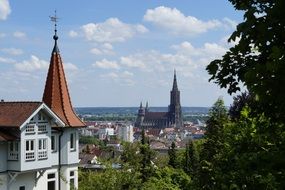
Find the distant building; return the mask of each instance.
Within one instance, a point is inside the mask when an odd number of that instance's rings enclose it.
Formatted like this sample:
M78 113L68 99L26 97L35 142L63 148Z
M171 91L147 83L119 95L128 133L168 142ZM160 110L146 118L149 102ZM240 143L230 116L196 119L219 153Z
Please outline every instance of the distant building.
M144 128L160 128L175 127L179 128L182 127L183 123L182 118L182 113L180 101L180 92L178 89L177 81L176 77L176 73L174 70L174 76L173 85L172 89L170 93L170 104L168 107L168 112L153 112L149 111L148 104L147 102L145 109L144 107L143 107L141 102L140 106L135 124L135 127Z
M113 136L114 134L114 128L111 128L108 127L104 128L100 128L98 131L98 136L100 140L103 140L109 137L109 136Z
M42 102L10 102L0 101L0 190L68 190L72 188L78 189L78 174L79 148L78 144L79 138L78 128L85 127L85 125L76 115L72 107L64 72L63 65L57 44L57 36L55 31L54 39L55 43L52 53L47 77Z
M133 125L121 125L120 127L119 125L118 132L118 138L124 141L129 142L133 142L134 140L134 138Z

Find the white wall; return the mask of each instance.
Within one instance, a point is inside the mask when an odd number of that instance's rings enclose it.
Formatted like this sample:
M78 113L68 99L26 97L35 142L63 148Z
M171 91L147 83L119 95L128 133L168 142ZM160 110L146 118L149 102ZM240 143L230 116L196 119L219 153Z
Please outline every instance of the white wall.
M75 179L74 177L75 184L75 188L78 188L78 167L76 166L63 166L61 169L62 176L63 180L61 178L61 189L64 190L69 190L70 188L70 171L74 171Z
M78 129L74 128L65 128L63 134L61 138L61 164L78 164L79 160L79 136ZM70 149L70 134L74 132L76 141L75 145L75 149L73 150Z
M129 142L133 142L134 139L133 134L133 126L131 125L127 125L129 126L120 126L118 130L118 136L121 140Z

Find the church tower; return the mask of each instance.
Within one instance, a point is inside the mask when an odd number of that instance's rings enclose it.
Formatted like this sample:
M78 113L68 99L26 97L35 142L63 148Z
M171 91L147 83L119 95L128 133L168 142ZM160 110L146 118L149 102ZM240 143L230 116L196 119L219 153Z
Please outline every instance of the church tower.
M172 89L170 93L170 104L168 108L168 112L169 116L168 115L170 125L174 125L179 128L180 127L182 127L182 113L180 101L180 92L178 89L177 81L176 76L176 71L174 71L174 76L173 85Z
M144 120L145 114L145 108L143 108L142 103L141 101L140 105L140 109L139 107L137 118L135 123L135 127L140 127L142 124Z

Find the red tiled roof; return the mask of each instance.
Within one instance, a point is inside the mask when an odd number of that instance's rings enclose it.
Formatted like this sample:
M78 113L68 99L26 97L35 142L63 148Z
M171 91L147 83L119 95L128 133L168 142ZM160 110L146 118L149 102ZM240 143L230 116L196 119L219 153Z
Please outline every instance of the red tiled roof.
M85 127L86 125L78 118L73 109L71 101L65 76L63 65L59 51L53 51L52 54L49 68L44 92L43 97L43 102L47 104L51 109L53 111L63 120L66 125L66 126L73 127Z
M161 129L159 129L151 128L146 131L147 135L152 135L158 137L160 135Z
M32 114L42 103L43 102L0 102L0 127L20 127Z

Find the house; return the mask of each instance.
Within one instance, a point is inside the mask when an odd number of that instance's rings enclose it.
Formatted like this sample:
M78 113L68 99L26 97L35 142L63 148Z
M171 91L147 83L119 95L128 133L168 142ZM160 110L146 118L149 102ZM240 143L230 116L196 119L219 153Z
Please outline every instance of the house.
M55 42L52 53L42 101L40 102L12 102L0 101L0 190L68 190L72 187L78 188L78 175L79 149L78 142L79 136L78 129L86 125L78 118L73 109L64 72L63 65L57 44L58 37L55 29L55 34L53 38Z

